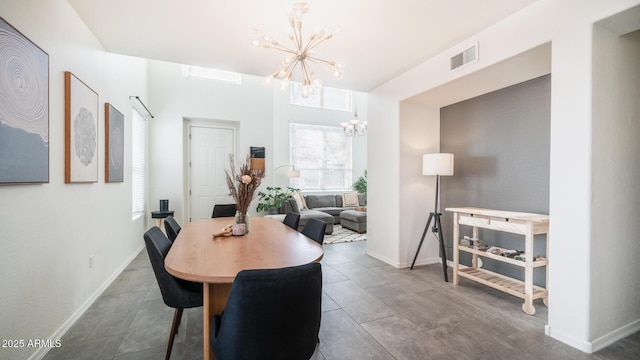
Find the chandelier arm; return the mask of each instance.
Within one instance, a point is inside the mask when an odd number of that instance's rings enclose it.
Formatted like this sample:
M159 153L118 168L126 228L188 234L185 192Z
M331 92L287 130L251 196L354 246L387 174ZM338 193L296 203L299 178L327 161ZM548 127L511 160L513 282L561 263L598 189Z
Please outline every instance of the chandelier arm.
M308 51L313 49L325 41L329 39L330 38L324 37L317 37L314 39L310 39L310 40L305 49L306 50Z
M310 56L307 56L307 59L316 63L321 62L333 67L334 65L335 67L335 61L331 61L318 58Z
M271 45L269 48L293 54L297 54L297 52L285 46L279 44L277 45Z
M308 66L307 66L305 62L301 62L301 66L303 75L303 79L306 80L306 85L310 85L311 83L310 77L311 78L309 70L310 70Z
M283 78L291 78L293 72L300 61L297 58L294 62L289 65L289 69L288 70Z

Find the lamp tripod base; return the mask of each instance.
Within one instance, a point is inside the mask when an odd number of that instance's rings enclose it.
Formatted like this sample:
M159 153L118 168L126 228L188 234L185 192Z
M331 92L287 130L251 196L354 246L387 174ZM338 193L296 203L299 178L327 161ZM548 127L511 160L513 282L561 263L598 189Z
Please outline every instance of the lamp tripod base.
M417 250L410 269L413 269L414 266L422 245L432 221L433 220L434 222L432 230L438 239L440 248L441 262L442 260L444 278L445 282L448 282L447 263L446 254L443 240L442 231L441 218L440 218L442 214L438 212L431 212L430 214Z

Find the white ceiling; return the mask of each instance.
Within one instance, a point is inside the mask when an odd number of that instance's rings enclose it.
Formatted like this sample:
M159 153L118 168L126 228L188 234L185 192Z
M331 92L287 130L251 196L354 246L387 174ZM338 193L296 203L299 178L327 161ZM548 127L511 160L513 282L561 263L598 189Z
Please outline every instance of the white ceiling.
M248 44L256 27L281 42L286 42L289 31L286 13L295 1L289 0L67 0L103 45L108 52L179 63L203 66L261 76L271 73L278 68L283 53L270 49L254 48ZM315 54L319 58L340 60L346 64L343 79L338 81L322 70L315 70L326 85L363 91L368 91L432 57L530 4L536 0L328 0L318 1L310 0L311 11L304 16L303 36L307 40L310 33L327 25L342 27L342 34L316 47ZM294 80L299 80L299 74L294 74Z

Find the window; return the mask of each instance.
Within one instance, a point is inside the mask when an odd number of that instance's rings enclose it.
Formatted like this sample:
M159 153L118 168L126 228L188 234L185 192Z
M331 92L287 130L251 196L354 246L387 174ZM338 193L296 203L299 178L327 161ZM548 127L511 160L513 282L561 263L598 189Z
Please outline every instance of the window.
M134 220L144 215L145 209L145 135L145 119L134 109L132 116L132 219Z
M302 87L300 82L290 82L290 103L293 105L312 107L350 112L352 111L352 92L349 90L334 88L324 86L314 92L314 94L306 98L302 97Z
M291 186L306 190L341 190L350 189L352 185L352 139L344 135L342 128L338 127L290 123L290 155L291 163L300 173L300 177L291 179Z
M186 65L182 65L182 75L185 77L195 77L207 79L217 80L221 81L232 82L236 84L241 84L241 73L232 72L209 68L194 66Z

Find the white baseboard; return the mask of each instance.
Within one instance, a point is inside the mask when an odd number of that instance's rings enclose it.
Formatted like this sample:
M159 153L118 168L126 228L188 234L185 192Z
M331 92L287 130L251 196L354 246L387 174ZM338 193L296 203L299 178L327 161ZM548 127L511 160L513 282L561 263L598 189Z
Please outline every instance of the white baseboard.
M592 352L596 352L636 332L640 330L640 319L633 322L617 329L595 339L591 343Z
M411 266L411 262L398 262L390 259L386 257L371 251L367 249L366 254L379 260L384 262L397 268L408 268ZM438 257L436 258L431 258L423 259L416 261L415 266L419 266L426 265L441 263L441 259ZM448 261L447 260L448 266L452 266L452 262Z
M590 354L598 351L640 330L640 320L637 320L631 323L610 332L592 341L581 341L567 334L553 330L549 325L545 325L545 334L555 339L586 353Z
M592 353L591 345L589 342L580 340L570 335L556 330L547 324L545 327L545 334L565 344L575 348L583 352L588 353Z
M384 262L397 268L400 268L399 263L388 258L371 251L367 249L365 253L368 255L377 259Z
M66 333L102 294L115 280L138 255L145 246L141 246L138 250L123 263L89 298L73 313L69 319L49 337L49 339L61 339ZM29 357L29 360L41 360L48 352L52 348L46 347L41 347Z

